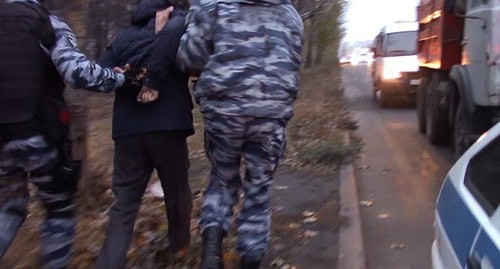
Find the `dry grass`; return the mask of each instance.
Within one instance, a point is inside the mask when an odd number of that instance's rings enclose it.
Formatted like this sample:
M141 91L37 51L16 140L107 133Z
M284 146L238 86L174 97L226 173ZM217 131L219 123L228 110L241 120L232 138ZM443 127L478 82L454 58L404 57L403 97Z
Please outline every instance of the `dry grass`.
M333 64L325 64L302 71L300 94L295 106L295 117L291 120L288 130L289 143L287 156L285 163L298 167L312 167L316 170L324 170L329 171L349 159L360 150L359 140L355 139L354 132L357 128L357 124L352 120L349 112L345 109L343 92L340 86L340 77L339 68Z

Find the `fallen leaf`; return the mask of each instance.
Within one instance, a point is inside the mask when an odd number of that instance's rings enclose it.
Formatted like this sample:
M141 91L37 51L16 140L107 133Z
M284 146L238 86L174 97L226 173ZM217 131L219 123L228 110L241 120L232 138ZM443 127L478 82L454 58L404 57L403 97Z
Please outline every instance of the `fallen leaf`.
M387 169L383 169L381 173L381 175L387 175L390 171L390 169L386 168Z
M275 212L276 211L280 211L284 210L284 207L280 206L276 206L278 207L274 207Z
M307 238L309 238L316 237L319 233L320 232L310 230L306 230L303 235Z
M405 248L405 244L399 243L392 243L390 246L391 250L392 249L400 250Z
M305 210L302 214L303 217L308 218L314 216L316 213L315 212L306 210L306 212Z
M358 203L362 206L369 207L373 205L373 202L368 200L363 200Z
M284 190L288 189L288 186L283 186L277 185L279 186L275 186L274 189L279 190Z
M317 222L318 218L314 216L311 217L303 219L303 223L304 223L308 224Z
M282 258L278 257L276 258L271 262L270 266L274 267L278 267L278 268L282 266L285 262Z
M389 218L390 215L385 213L381 213L383 214L379 214L378 217L380 219L385 219Z
M288 226L290 229L297 229L301 227L301 225L296 223L293 223Z

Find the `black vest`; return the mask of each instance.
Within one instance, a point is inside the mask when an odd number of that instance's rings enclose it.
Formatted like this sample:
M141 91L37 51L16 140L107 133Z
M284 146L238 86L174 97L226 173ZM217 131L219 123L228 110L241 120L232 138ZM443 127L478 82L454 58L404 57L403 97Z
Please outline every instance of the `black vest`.
M64 89L64 84L48 54L42 47L51 48L56 40L50 21L48 11L34 3L22 2L0 3L0 120L0 124L22 122L34 118L44 98L50 95L57 98L62 98L62 93Z

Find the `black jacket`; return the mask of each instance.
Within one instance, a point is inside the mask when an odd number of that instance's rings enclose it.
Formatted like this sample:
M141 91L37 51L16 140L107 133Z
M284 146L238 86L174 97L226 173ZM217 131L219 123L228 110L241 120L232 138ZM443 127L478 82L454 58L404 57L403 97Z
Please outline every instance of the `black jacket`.
M187 85L189 76L181 72L175 67L175 60L180 39L184 31L184 19L187 11L176 10L172 13L169 21L158 35L154 34L155 16L156 11L167 6L161 6L161 0L147 0L141 2L132 18L132 25L121 31L111 45L100 59L98 63L106 67L124 66L129 63L133 68L139 68L148 67L148 86L160 91L159 99L154 102L146 104L141 104L136 101L137 92L123 91L117 90L114 105L112 139L133 135L159 131L181 132L187 136L194 133L191 112L193 108L192 100Z

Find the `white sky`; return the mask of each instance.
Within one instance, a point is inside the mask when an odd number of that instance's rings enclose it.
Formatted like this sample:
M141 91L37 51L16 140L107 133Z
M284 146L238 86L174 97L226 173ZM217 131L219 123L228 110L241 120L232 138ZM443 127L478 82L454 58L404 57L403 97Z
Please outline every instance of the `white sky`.
M350 4L346 13L345 21L346 33L344 41L348 42L359 41L372 40L381 28L386 24L400 20L409 21L416 20L416 8L420 0L349 0Z

